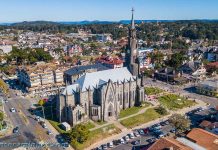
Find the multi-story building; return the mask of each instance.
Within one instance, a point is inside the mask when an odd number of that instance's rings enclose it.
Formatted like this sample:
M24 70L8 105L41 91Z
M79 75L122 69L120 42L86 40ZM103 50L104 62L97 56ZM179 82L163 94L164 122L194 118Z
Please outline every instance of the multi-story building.
M58 86L62 86L64 83L63 77L63 73L67 68L48 63L49 64L40 64L32 66L25 67L21 67L17 69L17 74L18 80L20 84L21 85L26 88L26 91L30 93L35 95L44 93L45 97L47 95L56 94L54 93L53 92L58 89L57 88Z

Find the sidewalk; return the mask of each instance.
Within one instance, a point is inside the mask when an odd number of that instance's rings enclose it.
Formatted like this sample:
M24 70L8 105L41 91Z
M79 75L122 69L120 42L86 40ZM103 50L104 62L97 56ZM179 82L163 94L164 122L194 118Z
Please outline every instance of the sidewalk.
M45 119L45 122L49 130L51 131L55 138L57 140L56 138L58 134L59 135L61 134L51 125L49 121ZM70 145L70 143L68 148L64 148L67 150L74 150Z

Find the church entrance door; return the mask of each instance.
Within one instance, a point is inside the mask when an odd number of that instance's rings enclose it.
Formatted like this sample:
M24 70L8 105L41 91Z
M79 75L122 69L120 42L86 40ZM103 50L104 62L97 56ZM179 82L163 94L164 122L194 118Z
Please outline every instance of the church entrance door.
M113 115L113 105L111 103L108 108L108 117L112 117Z

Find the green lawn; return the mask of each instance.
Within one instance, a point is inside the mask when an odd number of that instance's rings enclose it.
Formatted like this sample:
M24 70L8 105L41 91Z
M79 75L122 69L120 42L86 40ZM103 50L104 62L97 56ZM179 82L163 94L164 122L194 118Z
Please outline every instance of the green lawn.
M123 118L133 114L136 114L137 113L144 108L148 107L149 105L149 103L146 103L142 106L137 107L135 106L130 108L124 109L126 110L121 110L119 116L119 118Z
M91 129L95 127L95 125L93 123L89 122L88 122L83 125L85 125L87 129Z
M162 116L156 112L154 108L149 108L147 111L142 114L137 115L133 117L127 118L129 119L125 119L121 121L120 122L120 123L128 128L132 128L138 125L140 125L144 123L146 123L150 121L154 120Z
M121 132L120 129L119 129L112 124L110 125L109 125L105 127L100 128L92 131L90 131L88 138L88 140L82 144L78 143L79 142L73 143L70 144L72 145L74 149L78 150L82 150L95 143L98 141L99 141L112 135L117 134Z
M180 95L172 94L167 94L169 95L165 95L158 98L159 101L161 105L170 110L174 110L181 109L187 107L192 106L196 104L197 103L191 100L189 100L183 97L178 96Z
M145 94L150 95L155 95L163 92L165 91L157 87L145 87Z

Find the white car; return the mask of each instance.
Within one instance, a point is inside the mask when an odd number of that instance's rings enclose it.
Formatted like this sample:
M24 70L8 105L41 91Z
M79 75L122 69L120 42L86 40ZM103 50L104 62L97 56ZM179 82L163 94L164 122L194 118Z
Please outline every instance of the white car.
M10 111L12 112L16 112L15 108L11 108Z
M113 142L109 142L108 145L109 148L113 148Z
M43 128L47 128L47 126L44 122L42 125Z
M37 115L35 119L38 123L40 121L40 117L38 116Z
M130 133L129 136L130 139L136 138L135 137L133 133Z
M140 136L138 132L136 132L138 131L134 132L135 137L139 137Z
M120 144L124 144L125 142L123 138L122 138L119 140Z
M126 136L124 137L125 141L129 141L129 139L130 141L129 136Z

